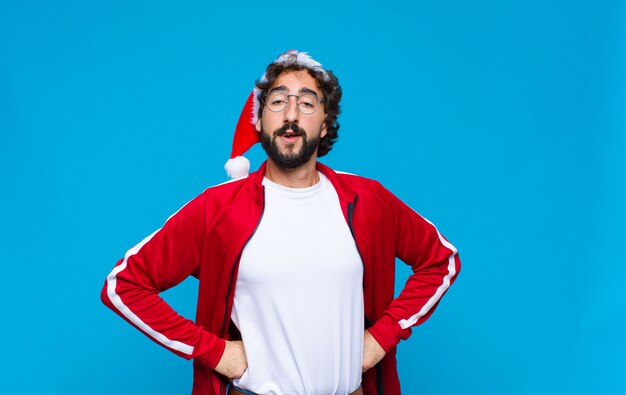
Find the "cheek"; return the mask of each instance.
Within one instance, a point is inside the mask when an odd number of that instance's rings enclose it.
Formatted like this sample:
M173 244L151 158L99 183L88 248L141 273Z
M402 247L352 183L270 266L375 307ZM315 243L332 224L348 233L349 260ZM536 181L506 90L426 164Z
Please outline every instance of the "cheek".
M257 131L273 131L278 128L282 125L282 118L277 117L275 113L268 113L264 112L262 118L258 120L257 125Z
M320 131L320 138L322 138L326 136L327 132L326 123L324 122L325 118L325 114L324 114L319 118L317 119L318 127Z

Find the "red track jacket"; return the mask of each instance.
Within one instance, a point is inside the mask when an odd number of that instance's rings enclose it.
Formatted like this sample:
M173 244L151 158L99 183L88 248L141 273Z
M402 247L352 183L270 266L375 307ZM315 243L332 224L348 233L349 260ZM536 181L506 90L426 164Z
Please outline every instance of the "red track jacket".
M225 378L213 370L222 356L226 339L238 339L238 333L230 321L235 282L242 250L254 233L264 212L264 190L261 183L266 169L264 163L260 169L247 177L209 188L170 217L162 227L127 252L108 276L101 293L101 299L109 307L156 342L183 357L194 360L193 395L225 395ZM364 267L364 291L365 325L387 353L378 365L363 374L362 386L366 395L400 395L395 355L397 343L411 334L411 327L420 324L429 317L459 272L460 263L457 251L433 226L377 182L353 175L337 173L318 162L317 167L331 182L338 193L343 213L355 239ZM181 282L191 274L200 280L195 323L178 315L158 294ZM410 265L413 271L400 295L394 300L395 257Z

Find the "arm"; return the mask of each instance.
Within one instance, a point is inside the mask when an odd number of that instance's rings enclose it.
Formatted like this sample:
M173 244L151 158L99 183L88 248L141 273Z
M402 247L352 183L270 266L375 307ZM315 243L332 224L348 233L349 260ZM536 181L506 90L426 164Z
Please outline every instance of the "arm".
M242 341L226 341L225 349L221 358L214 370L229 378L240 378L248 367L244 347Z
M362 371L364 372L375 366L386 354L386 352L380 345L367 329L364 331L363 348L363 352Z
M433 313L441 298L455 280L460 270L460 261L456 248L443 237L432 223L426 220L388 191L384 190L391 208L394 221L394 237L396 249L396 256L411 266L413 273L408 279L398 297L392 301L383 314L369 330L371 334L386 352L393 347L402 339L407 339L411 333L411 327L423 323Z
M198 272L203 245L205 212L204 195L201 195L190 202L169 218L162 228L156 231L128 251L108 276L101 293L102 302L157 343L187 359L194 358L209 368L215 368L225 348L225 341L178 314L160 297L159 293L179 283L192 274Z

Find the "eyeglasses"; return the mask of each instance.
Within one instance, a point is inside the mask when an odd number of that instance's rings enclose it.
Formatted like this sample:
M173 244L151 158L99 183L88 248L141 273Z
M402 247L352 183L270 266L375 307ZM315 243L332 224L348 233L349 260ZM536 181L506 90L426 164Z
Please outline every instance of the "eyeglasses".
M316 112L323 100L313 93L303 93L299 95L289 94L279 90L275 90L270 92L266 99L265 104L268 109L273 112L281 112L288 106L289 97L296 97L296 101L299 112L305 115L310 115Z

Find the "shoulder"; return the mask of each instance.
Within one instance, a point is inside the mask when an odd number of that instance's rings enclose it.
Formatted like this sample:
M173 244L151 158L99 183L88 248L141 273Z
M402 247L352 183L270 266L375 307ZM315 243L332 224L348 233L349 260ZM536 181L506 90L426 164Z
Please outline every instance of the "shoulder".
M343 171L335 170L335 172L339 178L357 193L362 192L373 193L377 194L382 193L386 193L387 190L385 188L379 181L366 177Z
M230 192L235 191L243 187L249 179L249 175L242 177L236 179L228 180L224 182L214 185L207 187L203 192L203 194L217 194L226 193L226 194Z
M381 204L388 205L391 193L378 181L370 178L339 170L334 170L335 173L342 184L347 186L351 190L358 195L359 202L368 202L374 204Z
M380 186L381 184L377 181L373 179L352 173L344 171L338 170L334 170L337 175L345 182L353 186L359 186L373 188Z
M227 181L207 187L197 197L198 200L202 200L206 205L213 206L228 206L232 203L238 201L240 196L246 192L251 181L250 176L246 176L236 179Z
M361 206L378 207L394 210L405 205L400 199L389 190L379 181L366 177L339 170L331 170L335 176L339 181L338 183L357 195Z

